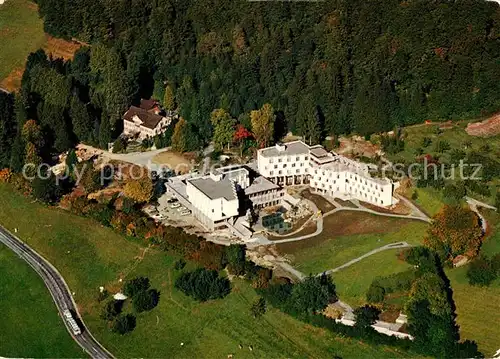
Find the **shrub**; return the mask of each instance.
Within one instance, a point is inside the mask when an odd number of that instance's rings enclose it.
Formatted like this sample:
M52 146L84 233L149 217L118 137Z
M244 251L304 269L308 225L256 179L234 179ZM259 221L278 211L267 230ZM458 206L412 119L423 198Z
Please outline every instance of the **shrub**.
M383 301L385 297L385 290L383 287L376 285L372 283L369 288L366 295L367 301L373 303L379 303Z
M115 153L120 153L124 152L126 148L126 144L124 140L122 138L118 138L113 144L112 152Z
M335 286L328 275L323 275L319 277L310 276L301 282L293 286L293 287L289 302L290 309L297 313L315 313L324 310L330 301L334 301L337 299Z
M132 302L135 310L138 312L148 311L154 308L158 305L160 294L156 289L150 289L146 291L141 291L134 296Z
M106 303L101 313L101 318L105 320L110 321L117 317L121 312L122 310L123 305L123 301L119 301L112 299Z
M104 291L99 291L97 296L97 300L98 302L102 302L103 301L109 297L109 292L106 290L102 290Z
M123 289L124 294L129 297L132 297L141 292L143 292L150 288L150 284L149 279L145 277L138 277L133 279L126 282Z
M5 183L5 182L9 182L10 179L12 174L11 170L8 168L2 168L4 169L0 170L0 182Z
M355 326L359 328L365 329L365 330L375 323L378 318L381 311L377 308L373 306L369 305L364 305L366 306L359 307L354 310L354 314L356 318Z
M425 148L431 145L432 143L432 139L428 137L424 137L422 140L421 146Z
M453 201L460 201L466 194L466 189L464 185L460 183L460 184L455 185L451 184L445 186L443 193L446 198Z
M186 263L186 261L185 260L181 258L182 259L180 259L174 263L174 269L177 270L181 270L185 267Z
M489 286L497 277L497 271L492 262L492 261L486 258L480 257L473 260L469 266L467 273L469 284L477 286Z
M226 257L228 264L227 268L230 273L236 275L243 275L245 272L245 265L246 259L245 261L246 251L244 245L235 244L231 244L231 245L225 248Z
M264 298L260 297L252 304L250 311L254 318L257 318L265 314L266 310L266 302Z
M187 295L192 297L196 300L201 301L205 301L213 299L223 298L229 294L231 289L229 280L226 278L220 277L216 271L212 270L207 270L203 268L199 268L192 272L182 273L177 279L174 286Z
M119 316L115 321L112 329L113 331L122 335L132 331L136 326L136 317L131 314L128 314L123 316Z
M435 151L439 153L443 153L447 151L451 148L449 143L446 141L444 140L440 140L436 145Z

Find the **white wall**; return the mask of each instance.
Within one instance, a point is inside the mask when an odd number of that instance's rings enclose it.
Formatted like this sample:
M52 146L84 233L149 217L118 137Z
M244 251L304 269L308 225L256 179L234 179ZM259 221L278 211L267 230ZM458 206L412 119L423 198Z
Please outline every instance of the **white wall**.
M191 203L195 207L204 215L214 222L238 215L238 199L230 200L229 201L224 198L211 199L188 181L187 183L186 192Z
M258 154L257 162L259 173L265 177L269 178L271 177L290 176L294 175L299 176L308 174L310 170L309 159L309 154L291 155L286 155L286 152L279 156L267 157L263 157L260 150Z
M359 200L381 206L388 206L392 205L392 183L389 182L384 184L380 183L378 179L374 179L364 175L348 171L344 171L338 172L331 169L323 169L319 167L314 169L310 183L311 187L323 191L327 191L326 195L334 196L338 193L350 196Z

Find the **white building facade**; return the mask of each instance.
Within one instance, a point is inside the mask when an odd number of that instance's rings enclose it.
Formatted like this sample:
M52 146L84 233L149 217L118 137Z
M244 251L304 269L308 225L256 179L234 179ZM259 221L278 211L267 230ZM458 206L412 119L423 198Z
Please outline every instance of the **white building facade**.
M368 165L328 151L319 145L309 146L300 140L259 150L257 156L257 163L259 172L278 185L309 184L313 191L330 197L353 198L379 206L390 206L394 203L393 192L394 184L387 178L373 178L370 174Z

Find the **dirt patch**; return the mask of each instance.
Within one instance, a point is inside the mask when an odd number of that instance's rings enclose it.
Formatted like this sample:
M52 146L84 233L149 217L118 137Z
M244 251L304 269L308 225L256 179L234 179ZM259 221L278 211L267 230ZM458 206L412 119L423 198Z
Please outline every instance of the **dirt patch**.
M465 130L468 134L472 136L483 137L487 138L488 137L492 137L496 135L500 134L500 113L495 115L484 121L480 122L470 123Z
M0 87L10 92L13 92L20 88L21 85L21 81L24 70L23 68L16 68L10 72L9 75L0 82Z
M407 215L411 213L411 209L407 207L403 201L400 201L392 207L390 208L379 207L372 204L366 202L360 201L361 204L365 207L379 213L394 214L403 215Z
M182 154L176 152L170 151L166 151L160 153L153 157L152 162L158 164L167 166L172 169L177 173L181 173L182 174L187 173L193 168L194 164L194 160L188 158Z
M42 48L44 49L46 53L52 55L53 58L63 58L64 60L68 60L73 58L74 54L83 44L73 41L68 41L50 36L51 35L46 35L46 41Z
M320 210L324 213L328 212L336 208L335 206L323 197L317 194L313 193L309 190L308 189L301 192L301 195L305 198L315 203L319 210Z
M351 202L349 201L343 200L338 198L334 198L335 202L336 202L344 207L353 208L357 208L357 206Z
M350 137L342 137L339 139L340 145L338 149L334 151L345 156L353 158L361 156L372 158L376 157L382 153L380 146L372 143L359 136L352 136Z
M387 310L382 312L379 316L379 320L386 322L393 323L395 323L397 318L399 317L400 310L396 309L391 309L393 310Z

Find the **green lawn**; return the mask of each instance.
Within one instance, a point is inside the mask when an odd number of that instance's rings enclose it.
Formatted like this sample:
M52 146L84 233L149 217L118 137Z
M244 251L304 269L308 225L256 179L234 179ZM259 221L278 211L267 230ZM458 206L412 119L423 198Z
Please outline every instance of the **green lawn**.
M362 305L366 302L366 293L373 280L378 277L382 277L407 270L412 267L405 262L397 258L400 249L395 249L377 253L368 257L350 266L332 274L335 285L336 283L337 292L342 300L354 307Z
M423 222L391 218L387 223L387 227L388 232L382 233L373 233L350 235L332 236L330 232L326 230L319 236L323 236L321 241L310 239L302 241L298 244L290 243L278 245L280 252L287 255L291 260L294 267L306 274L314 274L337 267L374 249L387 244L405 241L411 244L419 244L421 243L428 225ZM381 219L386 222L388 217L379 217L367 214L362 215ZM360 222L359 226L363 226Z
M495 212L491 210L487 210L483 211L484 218L485 217L489 227L488 232L490 233L485 239L481 247L481 254L491 257L499 253L500 253L500 212Z
M497 279L493 284L488 287L478 287L469 285L466 275L467 267L447 270L446 273L450 280L453 291L453 298L456 305L457 321L460 327L461 338L475 340L478 344L480 349L487 357L491 357L500 347L499 339L500 337L499 312L500 300L500 279Z
M408 127L403 130L406 134L405 143L405 148L402 152L389 156L391 160L398 161L398 159L404 159L407 161L412 161L416 158L415 150L422 146L422 141L424 137L428 137L432 139L432 144L423 149L425 153L436 155L435 146L438 141L447 141L450 145L451 149L459 149L468 151L472 150L479 151L482 146L486 143L490 146L490 151L482 154L491 156L493 159L497 159L500 152L500 135L495 136L487 139L468 135L465 130L466 124L472 121L460 121L459 124L451 129L443 130L441 134L437 135L436 130L440 125L432 125L412 127ZM464 144L466 141L470 141L472 145L465 150ZM479 121L484 119L478 119L474 121ZM449 156L445 153L444 157Z
M412 188L408 190L406 194L408 198L411 198L412 194L416 191L418 195L417 199L412 201L422 210L429 216L435 215L444 205L443 197L442 192L433 188L430 187L426 188Z
M203 357L207 358L224 357L231 353L241 357L261 357L278 358L282 357L317 358L339 356L346 358L404 356L391 348L368 346L358 341L336 336L332 333L302 323L274 309L269 310L263 318L256 320L249 313L250 304L257 296L248 283L238 280L233 283L233 291L227 298L202 304L195 302L175 289L173 284L178 272L172 269L175 258L155 250L148 250L145 254L140 243L127 240L112 231L86 219L69 214L61 210L43 207L21 196L5 185L0 185L0 223L10 229L19 228L18 235L42 254L58 268L67 281L72 291L76 292L76 300L87 326L100 342L118 357L167 357L172 358ZM138 275L147 275L151 280L152 286L161 292L160 305L152 311L138 315L136 328L132 333L122 336L112 333L104 322L99 318L100 306L96 299L99 286L104 286L113 292L119 289L119 278L128 279ZM5 330L18 333L29 329L13 325ZM14 337L9 344L14 348L23 344ZM24 306L23 300L18 300L17 305ZM11 356L20 356L24 353L12 353ZM248 345L252 345L254 350L248 351ZM243 349L238 348L239 343L243 345Z
M49 293L41 278L33 271L31 267L18 257L8 248L0 243L0 311L2 315L0 322L0 355L6 357L81 357L85 355L68 333L61 319Z
M43 22L38 16L37 6L33 2L26 0L8 0L0 6L0 81L7 77L11 71L17 68L24 68L25 61L29 53L35 51L42 46L45 41L45 35L43 29Z

